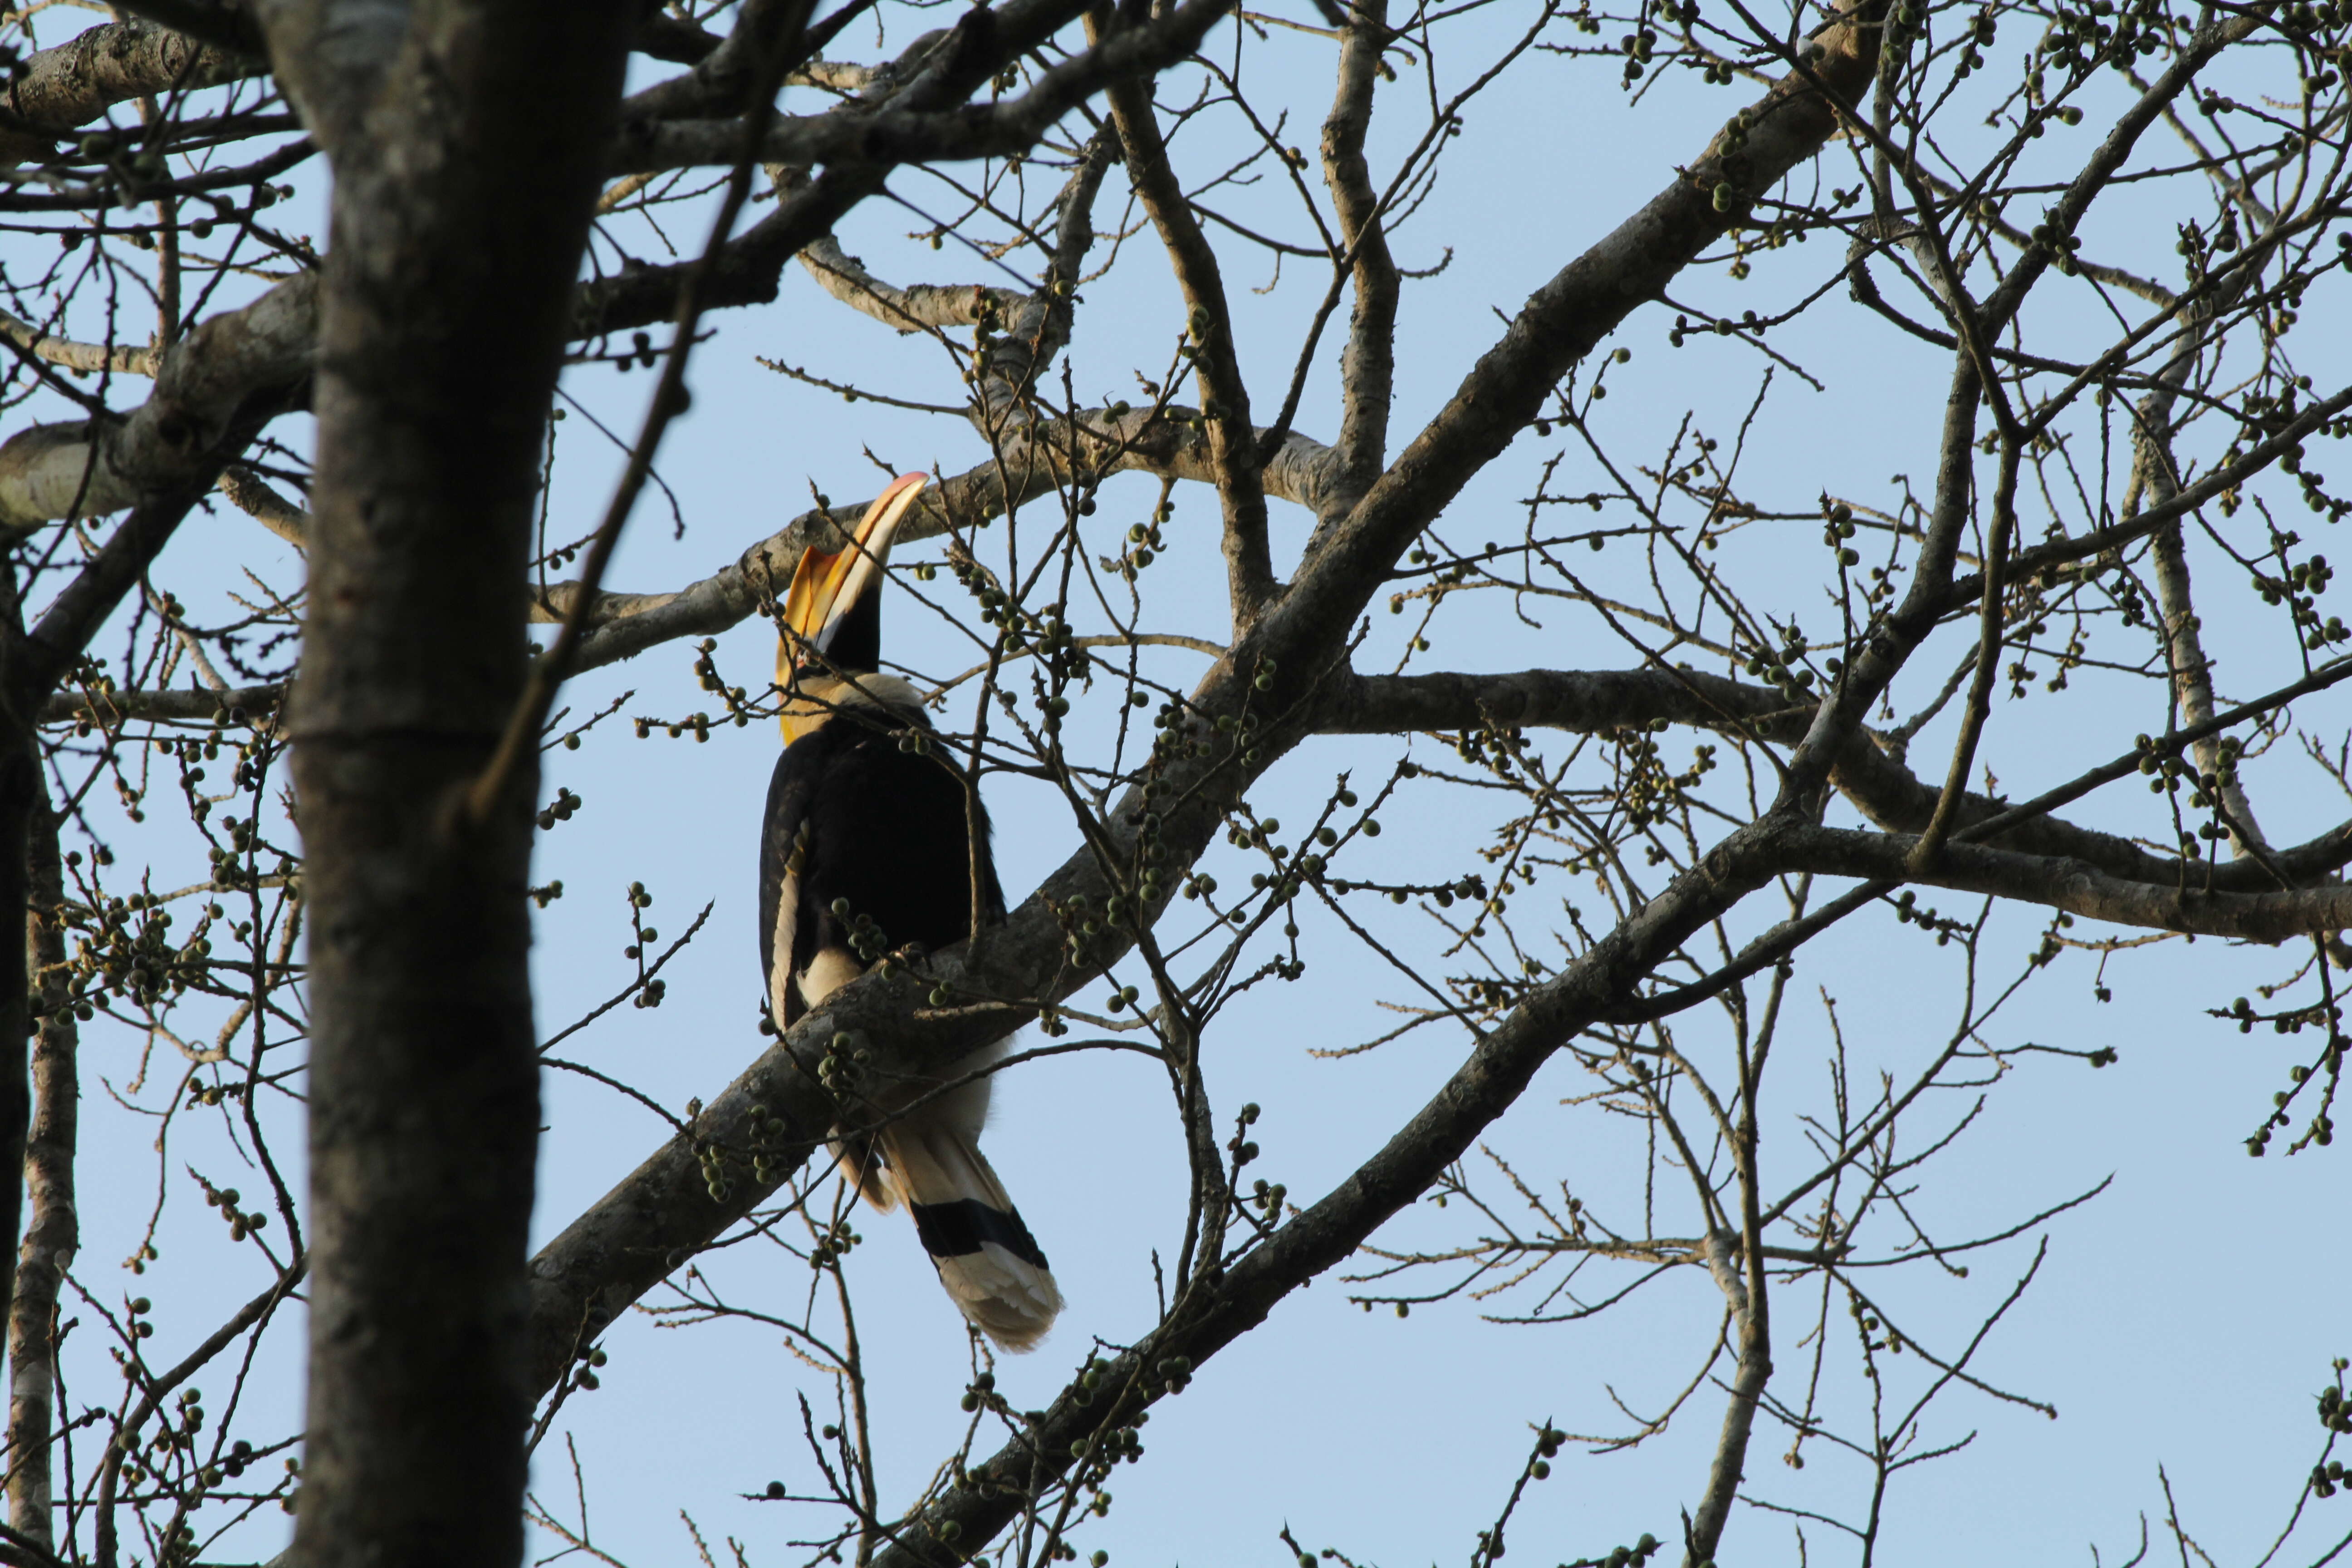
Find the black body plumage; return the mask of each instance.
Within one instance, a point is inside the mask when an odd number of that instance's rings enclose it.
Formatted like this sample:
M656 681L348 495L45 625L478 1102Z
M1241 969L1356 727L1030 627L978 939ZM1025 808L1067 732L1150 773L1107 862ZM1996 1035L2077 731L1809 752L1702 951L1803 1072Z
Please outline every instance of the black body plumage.
M862 704L845 709L783 750L771 777L760 856L760 942L762 975L772 977L781 961L797 976L825 949L852 947L849 924L833 911L837 899L873 921L888 948L917 942L932 951L962 940L970 933L971 902L969 820L980 826L983 919L1001 920L1004 905L989 851L987 817L976 804L968 818L964 783L934 748L925 755L901 747L910 728L930 732L920 714ZM796 895L790 954L775 952L779 904L789 879ZM788 1028L803 1010L796 989L786 986L789 1016L776 1021ZM796 848L802 858L797 876L786 878Z

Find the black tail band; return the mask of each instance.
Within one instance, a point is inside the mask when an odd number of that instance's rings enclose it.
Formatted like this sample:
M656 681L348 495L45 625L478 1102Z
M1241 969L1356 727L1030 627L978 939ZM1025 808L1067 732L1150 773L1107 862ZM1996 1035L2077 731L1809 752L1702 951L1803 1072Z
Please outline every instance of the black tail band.
M940 1204L910 1204L919 1238L929 1253L938 1258L980 1252L983 1243L992 1243L1040 1270L1050 1270L1045 1258L1017 1213L995 1209L975 1199L964 1198Z

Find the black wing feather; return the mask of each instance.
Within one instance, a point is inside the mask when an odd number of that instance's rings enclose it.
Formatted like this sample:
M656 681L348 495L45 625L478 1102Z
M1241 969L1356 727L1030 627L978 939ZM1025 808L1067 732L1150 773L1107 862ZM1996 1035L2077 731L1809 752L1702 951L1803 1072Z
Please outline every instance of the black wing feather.
M894 710L886 716L859 710L841 714L785 749L772 777L761 838L760 864L760 940L762 979L785 962L796 974L827 946L848 946L848 923L833 914L834 901L846 899L853 914L870 916L891 948L916 942L936 951L969 935L971 883L964 780L939 757L898 749L908 725L929 726ZM804 828L807 836L798 883L792 953L774 952L776 916L794 843ZM1002 919L1004 905L989 849L989 824L980 811L982 909L987 919Z

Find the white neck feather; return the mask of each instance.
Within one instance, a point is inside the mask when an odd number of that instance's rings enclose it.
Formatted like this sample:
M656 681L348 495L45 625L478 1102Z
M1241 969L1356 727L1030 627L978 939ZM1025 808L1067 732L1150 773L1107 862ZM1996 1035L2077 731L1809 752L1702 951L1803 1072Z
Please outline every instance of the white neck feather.
M793 696L785 703L782 717L788 737L813 731L836 712L852 708L896 709L919 715L923 706L919 692L909 682L894 675L867 672L845 678L805 671L799 678Z

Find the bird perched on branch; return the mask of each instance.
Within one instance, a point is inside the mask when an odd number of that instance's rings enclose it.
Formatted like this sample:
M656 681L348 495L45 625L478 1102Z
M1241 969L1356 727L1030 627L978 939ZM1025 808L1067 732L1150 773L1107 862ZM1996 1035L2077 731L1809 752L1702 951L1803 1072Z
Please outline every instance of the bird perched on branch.
M927 479L912 473L896 479L868 509L847 546L837 552L804 552L789 591L777 679L788 695L781 724L787 743L772 777L761 841L759 937L772 1016L781 1029L790 1026L897 946L946 947L1004 914L984 810L940 745L912 685L880 670L880 599L890 542ZM1049 1329L1062 1303L1045 1258L978 1145L993 1079L983 1077L924 1101L941 1079L865 1083L833 1140L845 1176L876 1209L889 1211L903 1199L948 1292L964 1314L1006 1351L1031 1349ZM955 1064L946 1082L989 1065L1004 1051L1002 1043Z

